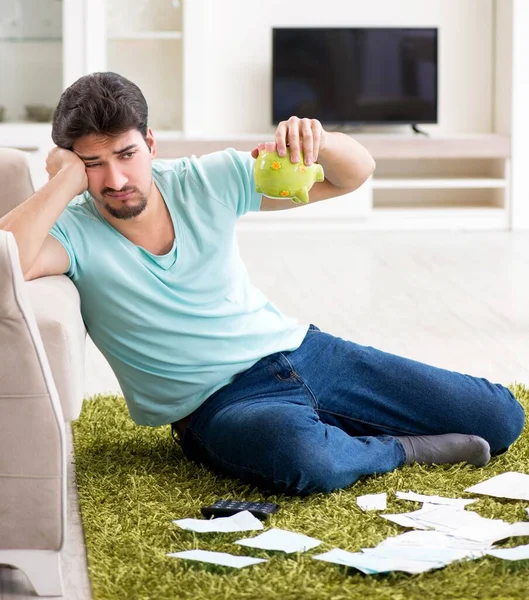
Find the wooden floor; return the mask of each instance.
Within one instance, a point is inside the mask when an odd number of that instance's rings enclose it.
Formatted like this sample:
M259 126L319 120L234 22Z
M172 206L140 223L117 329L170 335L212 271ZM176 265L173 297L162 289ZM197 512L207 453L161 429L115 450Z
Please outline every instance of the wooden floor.
M252 279L282 310L304 322L313 322L326 331L369 345L442 367L484 377L505 384L516 382L529 384L529 233L413 233L257 232L242 231L239 236L241 251ZM73 479L71 475L68 544L63 556L66 600L86 600L90 599ZM98 352L90 344L88 348L86 394L119 391L116 381ZM24 576L17 571L0 569L0 600L12 600L33 597Z

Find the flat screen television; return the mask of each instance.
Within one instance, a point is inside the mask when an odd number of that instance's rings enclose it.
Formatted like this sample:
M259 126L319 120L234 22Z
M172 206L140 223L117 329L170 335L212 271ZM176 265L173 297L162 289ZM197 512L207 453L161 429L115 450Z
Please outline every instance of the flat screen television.
M344 126L374 124L416 124L437 123L438 87L438 28L299 28L273 28L272 59L272 119L275 124L292 116L316 118L325 126Z

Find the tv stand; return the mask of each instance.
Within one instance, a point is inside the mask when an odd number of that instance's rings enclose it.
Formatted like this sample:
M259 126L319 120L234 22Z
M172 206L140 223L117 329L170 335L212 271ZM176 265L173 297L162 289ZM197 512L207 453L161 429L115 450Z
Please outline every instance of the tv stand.
M379 230L508 230L510 226L509 198L511 141L510 136L495 134L439 134L427 136L412 134L359 134L353 137L368 150L376 161L376 170L365 184L351 196L347 194L293 210L252 212L242 217L245 226L265 229L272 226L281 229L319 229L325 227L350 231L354 229ZM160 133L157 137L157 157L172 159L183 156L200 155L230 147L247 152L269 138L270 133L229 136L206 139L202 138L165 136Z
M420 134L426 136L430 135L426 132L420 129L419 128L417 124L410 124L410 125L412 129L416 134Z

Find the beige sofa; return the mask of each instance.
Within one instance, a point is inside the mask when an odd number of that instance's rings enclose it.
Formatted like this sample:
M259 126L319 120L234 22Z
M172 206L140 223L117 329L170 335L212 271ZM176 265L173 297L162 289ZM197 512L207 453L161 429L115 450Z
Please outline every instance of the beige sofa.
M29 282L24 281L20 266L15 238L10 232L0 229L0 564L14 566L24 571L38 595L54 596L62 595L60 552L65 538L66 512L66 468L65 423L78 417L83 399L85 330L80 311L80 301L76 288L66 276L45 277ZM33 193L28 163L24 152L12 149L0 148L0 218Z

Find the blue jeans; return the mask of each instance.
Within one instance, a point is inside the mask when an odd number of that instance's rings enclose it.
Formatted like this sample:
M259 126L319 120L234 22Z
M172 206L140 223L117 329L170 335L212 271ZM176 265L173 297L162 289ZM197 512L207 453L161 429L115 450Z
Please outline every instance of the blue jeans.
M295 351L278 353L265 357L214 394L191 415L181 436L181 444L186 457L269 492L302 495L348 487L362 476L391 471L405 463L403 445L393 436L462 433L479 435L489 442L492 454L502 453L520 434L524 425L524 411L508 389L483 379L434 367L335 337L311 326L301 346Z

